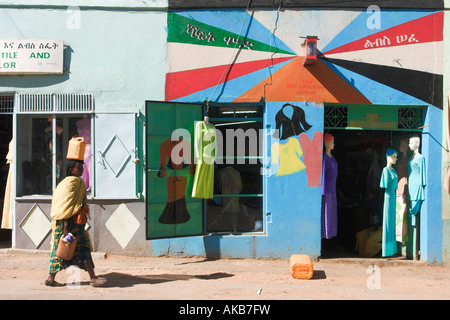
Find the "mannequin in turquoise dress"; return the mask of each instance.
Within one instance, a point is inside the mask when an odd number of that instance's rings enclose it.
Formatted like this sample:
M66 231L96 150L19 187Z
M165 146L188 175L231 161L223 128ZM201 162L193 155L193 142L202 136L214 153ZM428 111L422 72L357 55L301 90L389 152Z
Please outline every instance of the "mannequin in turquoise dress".
M406 250L407 257L410 258L414 257L418 259L419 257L418 252L419 248L418 241L419 236L418 234L419 230L418 221L419 212L422 204L425 199L425 191L424 189L426 184L425 163L424 157L419 153L420 139L418 136L414 136L409 139L409 147L413 154L412 158L409 162L408 167L409 175L408 180L409 190L409 201L410 199L408 222L408 242Z
M384 199L383 214L382 250L382 256L385 257L393 256L397 253L396 232L396 190L398 187L398 176L393 166L397 160L397 151L389 148L386 153L387 161L387 165L383 170L380 182L380 187L385 189Z
M413 153L412 159L410 160L408 165L409 173L409 186L410 208L410 214L412 217L412 225L415 226L415 218L421 207L423 200L425 200L425 194L424 189L426 184L425 165L425 161L424 157L420 154L418 150L420 145L420 137L411 137L410 139L409 146Z

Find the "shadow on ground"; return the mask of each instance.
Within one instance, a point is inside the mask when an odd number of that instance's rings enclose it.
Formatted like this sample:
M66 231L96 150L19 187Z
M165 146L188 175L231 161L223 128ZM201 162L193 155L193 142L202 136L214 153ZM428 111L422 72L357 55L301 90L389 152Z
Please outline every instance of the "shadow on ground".
M235 276L233 274L225 273L214 273L207 275L196 275L174 274L145 275L133 275L124 273L112 272L113 273L102 274L101 277L106 279L109 281L102 287L120 287L118 288L130 287L141 284L155 284L167 282L172 281L183 281L195 279L202 280L213 280Z
M328 278L326 276L326 275L325 271L321 270L313 270L313 275L311 279L317 279L315 280L324 279Z

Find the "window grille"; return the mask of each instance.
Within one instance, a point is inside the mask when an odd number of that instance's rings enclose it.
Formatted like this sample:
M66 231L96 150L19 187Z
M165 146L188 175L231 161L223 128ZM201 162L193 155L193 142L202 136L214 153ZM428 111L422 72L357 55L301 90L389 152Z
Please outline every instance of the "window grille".
M89 112L93 112L94 108L93 98L92 94L22 94L18 94L18 112L21 113L61 113L66 112L75 113L80 112L84 113Z
M244 121L262 121L263 119L265 102L262 99L260 102L250 103L216 103L214 102L204 103L204 114L208 109L208 114L211 121L237 121L235 120Z
M91 94L57 94L56 97L56 111L65 112L89 112L93 110L93 98Z
M393 112L397 112L398 117L397 121L397 125L395 129L389 129L392 130L421 131L421 127L423 126L424 122L425 108L421 106L392 106L392 108L397 108L397 110L393 110ZM324 129L343 129L348 128L349 111L347 106L327 105L324 110Z
M328 129L337 128L344 128L348 127L348 107L346 106L325 106L324 115L324 127Z
M398 110L398 129L406 129L410 130L419 129L419 127L423 126L424 108L422 107L410 107L404 108L400 107Z
M7 114L11 113L11 115L14 111L14 95L0 95L0 114Z
M52 112L52 95L48 94L18 94L18 112Z

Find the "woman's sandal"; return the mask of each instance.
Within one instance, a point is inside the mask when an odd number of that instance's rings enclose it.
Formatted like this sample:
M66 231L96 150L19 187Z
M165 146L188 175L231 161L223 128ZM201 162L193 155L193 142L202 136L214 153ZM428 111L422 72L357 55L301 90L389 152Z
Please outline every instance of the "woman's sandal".
M98 287L102 286L108 282L107 279L101 278L94 278L92 279L91 280L90 285L93 287Z
M66 285L63 283L61 283L54 281L45 280L44 284L47 286L54 287L61 287Z

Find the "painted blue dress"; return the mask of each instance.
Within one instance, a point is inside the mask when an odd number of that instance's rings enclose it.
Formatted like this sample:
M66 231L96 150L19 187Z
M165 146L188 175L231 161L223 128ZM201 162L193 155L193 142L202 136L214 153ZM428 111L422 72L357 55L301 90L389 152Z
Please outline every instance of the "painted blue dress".
M382 250L382 257L391 256L397 253L396 234L396 190L398 187L398 177L395 169L386 167L383 170L380 182L380 187L385 189L384 197L383 216Z

